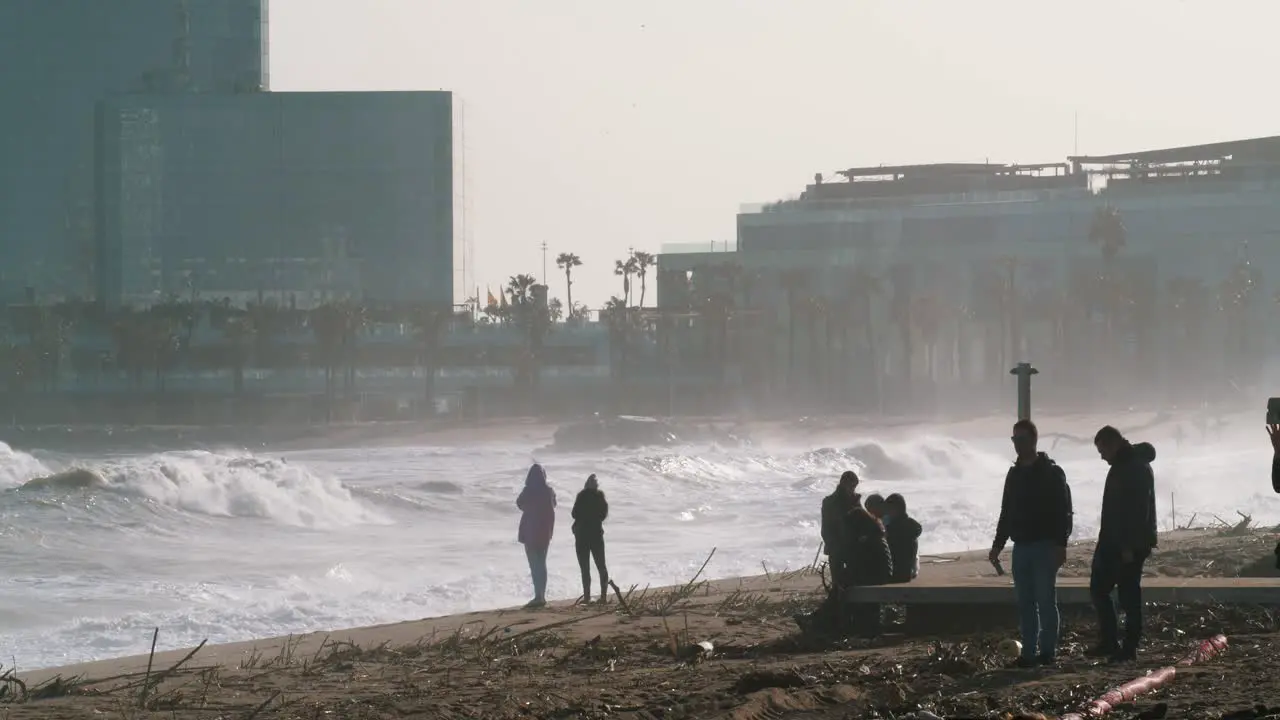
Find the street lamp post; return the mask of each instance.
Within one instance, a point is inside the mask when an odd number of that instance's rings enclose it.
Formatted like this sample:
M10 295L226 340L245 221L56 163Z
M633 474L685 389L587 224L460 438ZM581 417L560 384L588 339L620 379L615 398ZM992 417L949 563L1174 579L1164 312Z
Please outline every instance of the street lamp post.
M1017 414L1019 420L1029 420L1031 416L1031 377L1040 372L1028 362L1019 362L1016 367L1010 370L1010 374L1017 376Z

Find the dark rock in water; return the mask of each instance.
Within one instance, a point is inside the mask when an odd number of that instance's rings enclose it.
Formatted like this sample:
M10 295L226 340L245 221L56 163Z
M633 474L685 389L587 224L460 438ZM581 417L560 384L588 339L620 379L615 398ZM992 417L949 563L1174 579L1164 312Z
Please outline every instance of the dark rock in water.
M101 476L91 470L80 468L74 468L47 476L35 478L23 484L20 489L25 490L74 490L104 487L108 484Z
M670 422L650 417L638 416L597 416L590 419L560 426L554 434L553 442L549 449L559 451L594 451L614 447L622 448L663 447L699 442L739 445L745 444L746 440L731 432L703 427L685 426L678 427Z
M555 432L552 447L557 450L574 451L588 451L614 447L635 448L649 446L665 446L680 442L672 426L654 418L636 416L596 417L589 420L563 425Z

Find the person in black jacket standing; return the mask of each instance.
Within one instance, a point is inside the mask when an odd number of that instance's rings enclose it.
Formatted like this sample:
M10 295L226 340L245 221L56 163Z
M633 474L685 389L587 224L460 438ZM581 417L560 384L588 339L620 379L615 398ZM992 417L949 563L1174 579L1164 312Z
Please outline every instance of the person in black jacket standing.
M1154 447L1148 443L1131 444L1115 427L1105 426L1096 433L1095 445L1102 459L1110 464L1104 487L1099 534L1091 568L1090 591L1098 616L1100 637L1098 645L1086 654L1096 657L1107 657L1116 662L1135 660L1142 632L1142 609L1141 580L1145 561L1157 544L1157 525L1154 478L1150 464L1157 456ZM1111 598L1112 589L1117 590L1119 602L1125 614L1124 645L1118 643L1118 625L1115 606Z
M828 555L828 567L833 583L838 586L847 582L848 566L849 559L845 542L846 516L860 502L857 494L858 476L852 471L843 471L836 489L832 494L823 498L821 505L821 533L824 554Z
M592 473L586 481L584 488L577 495L572 511L573 524L572 529L575 536L575 549L582 576L584 605L591 602L591 583L590 562L593 557L600 580L601 591L599 601L603 604L608 602L609 575L606 564L603 531L603 523L608 515L608 504L603 492L599 490L597 477Z
M886 512L882 521L885 525L886 537L892 556L892 582L899 583L908 582L916 578L919 572L919 539L922 533L922 527L918 521L908 515L905 499L901 494L894 493L888 496L885 501Z
M999 520L989 558L993 565L998 563L1000 554L1008 540L1013 540L1012 565L1013 580L1020 616L1022 652L1017 664L1022 668L1055 663L1060 626L1056 592L1057 573L1065 561L1066 549L1073 527L1073 511L1070 489L1063 470L1044 453L1037 451L1038 429L1029 419L1021 419L1013 427L1012 440L1017 456L1005 479Z
M1267 431L1273 447L1273 459L1271 475L1271 479L1274 492L1280 493L1280 425L1272 424L1267 425ZM1274 550L1276 558L1276 567L1280 570L1280 540L1278 540Z
M1273 449L1273 459L1271 477L1274 492L1280 493L1280 425L1271 424L1266 427L1270 438Z

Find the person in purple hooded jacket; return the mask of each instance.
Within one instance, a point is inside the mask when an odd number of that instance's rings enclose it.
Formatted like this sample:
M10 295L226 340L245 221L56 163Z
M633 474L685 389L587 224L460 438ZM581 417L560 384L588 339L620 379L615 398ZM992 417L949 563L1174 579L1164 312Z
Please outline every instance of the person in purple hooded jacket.
M535 596L526 607L543 607L546 603L545 595L548 576L547 565L547 554L554 530L556 499L555 491L548 485L545 472L540 464L535 463L529 469L523 489L515 503L522 512L518 533L518 541L524 545L531 573Z

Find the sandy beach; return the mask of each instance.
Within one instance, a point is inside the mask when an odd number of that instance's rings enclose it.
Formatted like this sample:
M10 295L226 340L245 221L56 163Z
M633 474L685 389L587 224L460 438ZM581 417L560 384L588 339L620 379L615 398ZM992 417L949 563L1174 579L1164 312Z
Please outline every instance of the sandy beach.
M159 653L31 672L7 668L0 689L3 718L62 720L77 718L733 718L737 719L895 717L926 709L940 716L996 717L1005 712L1032 711L1053 715L1080 709L1084 703L1141 672L1170 664L1201 639L1223 632L1231 644L1226 654L1179 674L1175 684L1124 708L1128 715L1166 703L1170 718L1215 717L1280 700L1280 659L1274 651L1280 624L1266 609L1238 607L1149 607L1146 644L1137 666L1110 666L1083 658L1082 651L1093 639L1093 619L1081 608L1064 609L1061 667L1051 670L1011 670L995 648L1001 639L1014 636L1014 609L931 622L927 636L890 624L880 639L821 640L801 635L792 617L815 607L822 595L822 578L812 569L764 569L764 575L707 582L697 575L682 585L657 589L631 588L618 578L622 597L604 606L559 602L539 611L509 609ZM1148 567L1148 575L1178 577L1274 576L1271 532L1214 522L1215 527L1166 533ZM923 557L922 576L937 579L992 575L982 552ZM1063 576L1087 576L1091 544L1073 545Z

